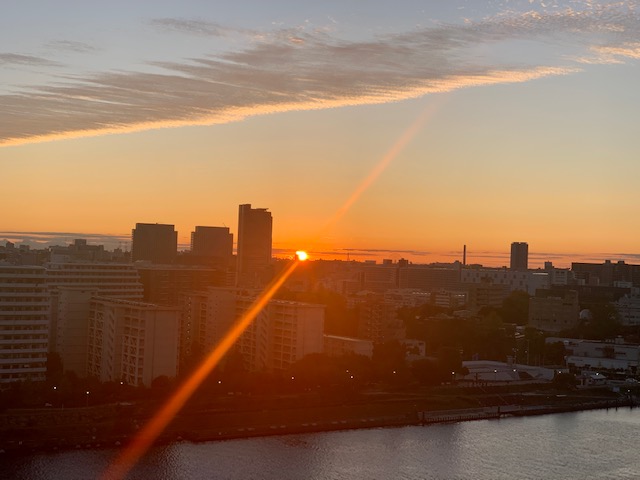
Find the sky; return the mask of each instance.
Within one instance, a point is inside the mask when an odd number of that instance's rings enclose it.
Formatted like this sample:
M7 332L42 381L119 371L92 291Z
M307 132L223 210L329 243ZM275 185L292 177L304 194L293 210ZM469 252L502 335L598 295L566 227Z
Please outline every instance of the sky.
M466 244L468 261L497 266L505 264L512 241L527 241L533 267L547 260L566 267L573 260L640 262L640 163L638 159L640 99L640 13L637 2L507 0L503 1L242 1L34 2L5 1L0 31L0 239L41 242L82 237L111 246L127 245L136 222L175 224L181 245L187 245L195 225L227 226L236 234L239 203L272 211L274 252L306 249L326 258L407 258L416 263L459 260Z

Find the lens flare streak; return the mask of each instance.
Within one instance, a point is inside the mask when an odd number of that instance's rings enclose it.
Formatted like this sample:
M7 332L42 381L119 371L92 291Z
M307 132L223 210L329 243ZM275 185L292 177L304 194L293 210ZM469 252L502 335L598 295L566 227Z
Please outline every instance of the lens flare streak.
M259 313L263 309L300 263L300 259L295 258L274 280L253 303L249 309L239 320L197 369L179 388L167 402L139 432L110 466L103 476L103 480L123 479L139 459L149 448L184 405L194 392L220 361Z
M433 101L424 109L416 119L390 148L344 203L329 220L324 227L321 233L325 232L332 228L346 213L352 206L377 179L386 169L389 165L404 149L432 116L440 106L441 101ZM440 99L446 98L441 95Z
M278 275L234 326L197 369L179 388L167 402L139 432L104 473L103 480L123 479L172 420L191 396L229 350L301 262L307 259L306 251L298 251L289 265ZM351 195L326 224L322 232L332 227L376 180L422 128L438 107L440 102L434 102L427 107L392 146L368 175L364 179Z

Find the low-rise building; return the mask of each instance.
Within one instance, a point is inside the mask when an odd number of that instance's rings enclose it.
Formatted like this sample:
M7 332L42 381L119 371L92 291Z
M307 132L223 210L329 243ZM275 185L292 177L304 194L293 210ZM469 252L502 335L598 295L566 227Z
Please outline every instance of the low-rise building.
M334 335L324 335L324 352L331 357L337 357L351 354L362 355L372 359L373 351L373 341L359 338L338 336Z
M605 342L581 340L574 339L570 342L565 343L568 353L566 359L567 365L576 369L594 369L624 372L636 372L640 361L640 345L634 344L627 344L620 338L612 342Z
M563 296L557 296L552 291L546 290L538 290L535 296L530 298L529 307L529 317L528 321L529 325L540 330L551 332L558 332L575 327L579 323L580 306L577 292L573 290L566 291Z
M636 326L640 325L640 288L633 288L631 293L625 295L616 301L614 304L618 312L618 316L621 324L627 326Z
M461 282L466 285L475 284L484 284L501 285L507 287L507 292L511 292L519 290L534 295L537 289L548 288L550 285L550 277L547 271L520 271L503 269L481 268L467 268L461 270L460 275Z

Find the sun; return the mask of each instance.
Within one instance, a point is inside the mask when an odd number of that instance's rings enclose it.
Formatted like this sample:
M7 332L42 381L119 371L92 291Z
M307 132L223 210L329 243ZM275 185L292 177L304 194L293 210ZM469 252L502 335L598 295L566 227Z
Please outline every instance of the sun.
M295 253L299 261L304 261L308 259L308 255L307 252L303 251L296 251Z

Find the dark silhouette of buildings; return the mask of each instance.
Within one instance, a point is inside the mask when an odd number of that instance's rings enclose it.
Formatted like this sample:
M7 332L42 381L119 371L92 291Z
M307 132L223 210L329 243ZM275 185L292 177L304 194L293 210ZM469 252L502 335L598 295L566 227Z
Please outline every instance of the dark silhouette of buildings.
M241 286L257 286L263 284L268 277L272 256L272 214L265 208L251 208L251 204L241 204L239 208L237 255L237 284Z
M132 230L132 261L146 260L153 263L166 264L174 263L177 253L177 232L174 228L174 225L158 224L136 223L136 228Z
M171 265L138 265L136 269L140 277L140 281L144 288L143 301L160 305L177 306L181 304L182 297L186 292L201 291L212 286L221 287L226 285L226 270L203 266Z
M196 226L195 231L191 233L191 254L195 257L202 259L205 263L225 267L229 266L233 255L233 236L227 227Z
M520 271L528 271L528 244L525 242L513 242L511 245L510 268L511 270Z
M577 279L582 281L585 285L598 286L614 286L618 285L623 286L630 284L635 287L640 287L640 265L627 264L623 261L619 261L614 263L607 259L604 263L589 263L573 262L571 269L575 274Z

